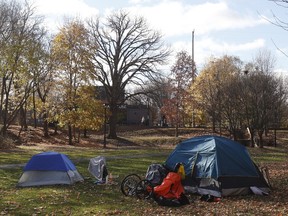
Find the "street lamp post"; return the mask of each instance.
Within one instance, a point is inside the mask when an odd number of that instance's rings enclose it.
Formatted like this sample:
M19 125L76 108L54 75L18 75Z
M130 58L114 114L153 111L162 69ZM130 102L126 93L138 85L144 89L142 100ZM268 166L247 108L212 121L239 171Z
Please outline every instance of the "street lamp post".
M150 128L151 124L150 113L150 100L151 99L147 98L147 112L148 110L147 117L147 121L148 119L147 126L149 126Z
M276 132L277 134L278 121L277 112L275 107L274 109L274 147L276 147L277 143L277 137Z
M106 123L107 115L107 107L105 103L104 106L104 138L103 136L104 140L104 144L103 148L106 148L106 127L107 121Z

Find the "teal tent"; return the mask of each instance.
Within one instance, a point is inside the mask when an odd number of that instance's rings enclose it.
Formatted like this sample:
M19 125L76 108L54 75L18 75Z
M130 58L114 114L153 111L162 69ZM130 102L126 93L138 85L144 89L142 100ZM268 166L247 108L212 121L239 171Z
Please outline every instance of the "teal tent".
M224 137L207 135L188 139L178 144L177 146L167 159L165 163L166 167L173 170L177 163L181 163L184 165L186 177L183 183L187 191L195 192L195 193L212 195L217 197L242 194L247 194L252 192L251 188L256 188L260 190L266 195L269 191L269 186L259 169L252 160L247 150L244 146L237 142Z

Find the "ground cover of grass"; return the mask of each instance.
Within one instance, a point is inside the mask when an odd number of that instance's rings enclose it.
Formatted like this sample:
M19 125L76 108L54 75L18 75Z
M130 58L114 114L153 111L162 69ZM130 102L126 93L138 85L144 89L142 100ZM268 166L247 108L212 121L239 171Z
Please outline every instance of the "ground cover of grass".
M19 188L16 187L18 179L22 172L21 168L9 169L0 169L0 215L87 215L111 215L115 214L134 215L138 215L139 207L150 207L150 203L145 203L139 204L136 198L125 197L121 192L120 188L121 180L127 175L131 173L136 173L144 177L147 167L152 163L164 163L166 156L152 157L131 158L127 157L107 160L109 172L116 176L111 185L96 185L95 180L88 171L88 161L83 161L75 163L79 172L82 174L85 180L72 186L53 186L41 187Z
M245 196L225 197L219 202L203 202L198 195L189 195L190 204L179 208L163 207L150 200L139 200L134 197L125 197L120 190L120 183L125 176L131 173L136 173L144 177L147 167L152 163L163 163L171 151L175 147L174 143L170 145L161 146L161 140L164 136L166 141L170 135L162 134L166 131L159 132L145 130L145 132L137 131L137 137L147 137L147 139L154 139L158 136L157 144L142 145L136 144L137 138L130 132L126 132L120 135L123 141L127 144L127 140L131 139L135 140L121 148L118 143L114 146L109 144L109 148L105 149L99 147L91 146L86 147L80 146L72 146L52 144L46 144L32 145L28 142L13 149L0 151L0 164L25 163L33 154L45 151L57 151L67 154L69 158L73 160L78 170L84 177L84 181L71 186L56 186L21 188L16 187L17 182L23 170L18 167L11 169L0 169L0 215L121 215L222 215L235 215L239 216L244 215L273 215L281 216L288 215L288 191L287 187L288 183L288 141L286 131L279 135L277 147L266 146L262 149L256 148L248 148L253 159L257 164L268 167L272 186L272 190L269 196L257 196L253 195ZM113 179L112 185L96 185L94 179L87 170L88 164L88 159L99 155L103 155L107 157L108 171L120 177ZM166 133L173 133L173 130Z

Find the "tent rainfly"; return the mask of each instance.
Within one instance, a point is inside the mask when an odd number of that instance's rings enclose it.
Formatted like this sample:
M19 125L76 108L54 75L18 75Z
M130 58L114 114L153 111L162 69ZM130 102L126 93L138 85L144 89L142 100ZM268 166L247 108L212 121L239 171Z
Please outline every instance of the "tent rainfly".
M256 165L252 160L247 150L244 146L237 142L224 137L205 135L188 139L178 144L177 146L167 159L165 163L168 168L173 170L173 169L177 163L181 163L184 165L186 178L183 183L186 191L207 195L207 194L218 197L234 195L241 195L253 193L256 187L266 195L270 191L268 182L265 180L264 176Z
M44 152L39 154L34 155L28 162L24 168L23 172L18 182L17 186L22 187L37 186L50 185L65 184L70 185L76 182L84 180L77 170L75 166L69 158L64 154L56 152Z

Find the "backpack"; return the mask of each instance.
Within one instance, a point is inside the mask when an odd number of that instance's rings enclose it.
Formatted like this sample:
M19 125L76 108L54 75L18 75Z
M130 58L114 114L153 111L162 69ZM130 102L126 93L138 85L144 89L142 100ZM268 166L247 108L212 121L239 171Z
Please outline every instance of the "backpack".
M148 168L146 174L145 179L149 181L154 186L159 185L161 184L163 180L166 176L168 172L164 166L160 164L151 164Z

